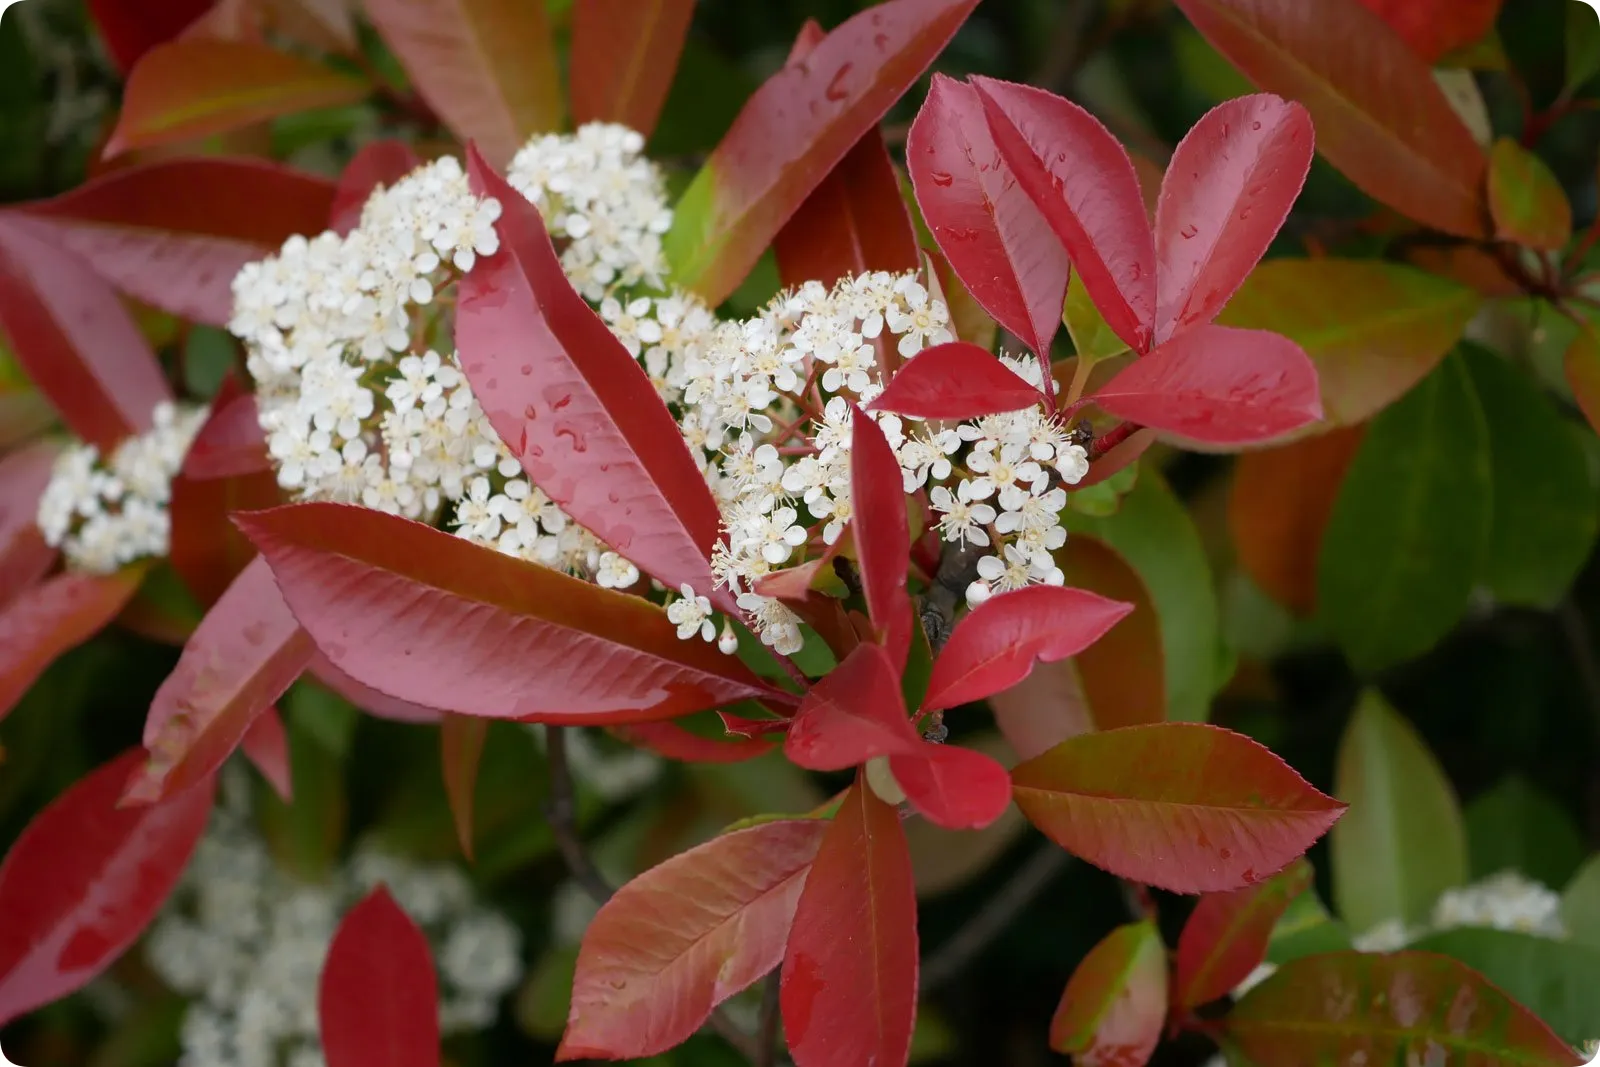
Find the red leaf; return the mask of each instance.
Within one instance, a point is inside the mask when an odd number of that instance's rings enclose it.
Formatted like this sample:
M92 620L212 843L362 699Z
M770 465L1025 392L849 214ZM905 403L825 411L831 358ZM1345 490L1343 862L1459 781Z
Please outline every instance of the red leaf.
M989 825L1002 815L1011 802L1011 780L1004 767L984 753L970 749L939 744L923 744L917 755L890 755L890 770L913 806L932 822L948 829L978 829Z
M0 457L0 608L49 572L57 557L56 550L47 545L37 525L38 502L50 481L58 449L52 443L40 442Z
M470 860L473 856L473 819L478 768L489 724L487 719L456 715L445 715L441 724L441 752L443 776L448 801L457 837L463 853Z
M20 365L77 436L107 452L125 437L150 428L154 406L173 397L150 346L112 290L78 257L62 250L50 226L13 214L0 219L0 324Z
M428 944L422 932L381 884L346 914L331 943L319 983L318 998L321 1040L328 1067L440 1067L440 1033L437 981Z
M816 818L768 822L721 836L650 869L624 886L602 907L585 932L577 963L568 1026L557 1055L557 1061L591 1058L632 1059L658 1055L688 1039L705 1021L713 1008L780 964L807 872L831 823Z
M1241 735L1214 726L1173 722L1084 734L1012 769L1015 799L1031 822L1065 849L1121 877L1181 893L1236 890L1271 876L1299 856L1338 819L1347 806L1320 793L1268 749Z
M1359 0L1368 8L1378 15L1396 31L1422 60L1431 65L1448 53L1483 40L1493 27L1503 0Z
M912 727L904 705L899 678L882 647L864 642L809 690L791 722L785 742L785 754L796 765L817 771L835 771L853 767L879 755L920 755L924 745Z
M758 757L772 750L773 742L753 738L731 741L720 741L698 735L671 721L619 725L612 727L611 732L623 740L671 759L687 762L710 763L734 763ZM772 726L787 726L787 721L773 720Z
M599 725L669 718L748 698L780 698L737 660L700 641L680 641L661 607L528 563L411 521L352 505L310 502L236 518L267 560L294 613L332 664L364 686L417 705L466 715L566 724Z
M129 783L126 802L148 803L164 798L213 773L242 742L256 722L308 666L312 645L280 596L266 562L257 557L240 574L208 612L186 644L176 667L156 692L146 721L142 740L150 758L142 773Z
M464 371L494 428L515 452L531 480L576 521L647 573L674 589L686 583L730 612L735 610L727 590L714 591L709 559L720 530L720 511L675 422L643 369L574 290L565 275L536 208L469 149L468 166L473 192L497 198L504 211L497 225L504 245L497 254L486 257L460 282L457 342Z
M592 121L616 121L648 137L653 131L669 92L693 16L695 0L577 0L572 13L572 40L569 67L569 93L575 126Z
M315 108L333 107L360 102L372 91L368 84L321 63L286 53L266 44L199 37L169 41L149 51L132 71L124 88L122 109L117 125L103 151L107 159L131 150L197 139Z
M853 16L828 34L804 59L789 62L753 94L680 201L664 244L676 280L716 306L732 293L800 205L923 72L976 6L977 0L887 0Z
M285 803L292 802L292 777L287 737L282 719L276 708L269 708L257 718L246 733L241 744L241 750Z
M855 408L852 414L851 485L852 529L865 598L873 625L886 651L894 675L903 670L908 655L914 621L906 585L910 564L910 544L903 477L897 458L875 419Z
M559 68L545 5L509 0L365 0L365 12L405 68L418 92L462 142L474 142L496 167L504 168L532 134L556 130L561 124L562 106Z
M1167 960L1159 931L1151 921L1122 925L1097 944L1075 969L1052 1020L1050 1030L1050 1048L1072 1056L1074 1067L1144 1067L1160 1040L1167 1007Z
M321 232L335 191L326 179L264 161L214 157L158 160L115 169L67 193L22 208L31 217L47 220L59 246L82 257L84 262L114 286L144 302L195 321L223 326L232 315L231 281L244 265L274 252L293 234Z
M986 698L1023 680L1038 661L1052 662L1082 653L1130 611L1133 606L1078 589L1039 585L999 594L978 606L958 623L934 664L921 710L935 711Z
M1045 360L1060 324L1070 268L1067 254L1028 195L1015 187L1017 181L995 147L980 99L973 87L935 73L928 96L910 130L906 148L907 166L924 220L950 265L982 308Z
M1201 898L1182 930L1175 959L1175 1004L1193 1008L1221 998L1240 985L1265 958L1273 928L1289 906L1312 882L1313 870L1302 858L1274 877L1256 885L1229 893L1207 894Z
M146 570L138 564L108 576L66 571L21 592L0 608L0 720L4 719L43 671L61 655L78 646L107 626L133 597Z
M134 749L97 768L48 805L17 838L0 867L0 998L0 1024L82 988L127 949L155 916L176 883L206 825L212 802L212 785L208 781L159 805L136 809L118 808L117 798L143 753Z
M359 224L362 211L369 198L378 187L389 187L421 165L421 159L407 142L391 138L372 142L363 147L342 171L328 215L328 227L345 236Z
M859 779L842 801L823 838L795 912L782 967L780 1000L785 1034L797 1067L832 1067L844 1064L904 1064L907 1060L916 1011L918 966L917 909L908 847L898 814Z
M1021 189L1031 198L1067 251L1093 301L1113 331L1138 352L1150 347L1156 312L1156 264L1154 244L1136 172L1125 150L1097 119L1078 106L1038 88L974 76L973 85L982 102L994 142Z
M172 39L206 11L213 0L169 0L153 5L144 0L88 0L89 11L112 58L120 70L125 74L145 52L157 45Z
M988 351L968 342L955 341L930 347L905 363L894 375L881 395L869 406L871 410L891 412L921 418L964 420L1000 413L1027 409L1045 403L1042 394Z
M226 400L220 395L213 404L211 413L191 444L184 461L182 477L198 481L239 477L273 470L259 418L254 394L236 391Z
M1105 411L1129 422L1212 445L1236 446L1269 440L1321 420L1322 412L1316 368L1297 343L1272 332L1206 325L1190 328L1128 366L1090 399Z
M1156 343L1161 344L1183 329L1211 322L1266 252L1305 182L1314 152L1314 133L1305 108L1264 93L1228 101L1211 110L1187 134L1177 148L1162 185L1155 226L1158 261Z
M434 724L442 722L444 714L435 709L422 707L379 692L357 681L334 666L319 650L313 654L309 672L320 683L356 707L376 717L392 721L419 724Z

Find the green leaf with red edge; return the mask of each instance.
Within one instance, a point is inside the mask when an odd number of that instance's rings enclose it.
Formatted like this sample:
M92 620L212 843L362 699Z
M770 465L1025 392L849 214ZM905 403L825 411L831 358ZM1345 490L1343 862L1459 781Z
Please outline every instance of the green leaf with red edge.
M127 802L153 803L213 774L241 743L258 718L272 706L309 664L313 645L279 593L268 564L258 557L247 565L208 612L186 644L176 667L156 692L145 723L143 742L150 758L143 772L128 783Z
M935 711L982 699L1016 684L1029 674L1037 661L1053 662L1077 655L1096 641L1131 610L1132 606L1077 589L1038 585L998 594L971 611L960 621L934 663L922 711Z
M327 226L342 235L347 234L359 224L362 211L371 194L379 187L389 187L421 165L421 159L408 142L390 138L371 142L358 151L341 173L335 194L327 213ZM307 228L306 232L313 232L314 228Z
M923 746L908 718L901 694L899 677L882 646L865 641L808 691L788 729L784 747L785 755L796 765L817 771L837 771L856 766L876 756L895 755L920 756Z
M869 409L922 418L965 420L992 414L1028 409L1045 403L1043 394L985 349L963 341L954 341L927 348L895 372L883 392L869 405Z
M1181 932L1175 958L1174 1003L1191 1008L1217 1000L1231 992L1264 960L1275 926L1293 900L1312 884L1313 870L1303 857L1275 876L1256 885L1228 893L1207 894L1200 899Z
M1167 168L1160 195L1155 226L1157 258L1157 306L1154 338L1158 345L1185 329L1211 322L1267 251L1304 184L1314 154L1314 132L1305 108L1266 93L1229 100L1211 110L1184 136Z
M133 150L204 138L310 109L332 107L359 102L371 92L371 85L313 60L301 58L260 43L196 38L175 40L153 48L132 71L124 88L122 112L103 153L108 158Z
M1218 727L1186 723L1162 723L1080 735L1013 769L1014 797L1032 823L1063 848L1121 877L1181 893L1228 891L1252 885L1276 873L1307 850L1341 816L1347 805L1321 794L1271 751L1245 736Z
M1050 1048L1072 1056L1076 1067L1144 1067L1159 1042L1166 1015L1168 982L1166 952L1155 923L1144 921L1120 926L1100 941L1078 965L1066 987L1050 1025Z
M282 801L291 804L293 792L292 783L293 779L287 735L281 716L275 707L270 707L251 724L241 743L241 750L249 761L254 765Z
M739 660L699 641L680 641L663 608L485 548L418 523L353 505L309 503L236 517L263 554L296 617L332 664L362 685L412 704L467 715L566 724L597 725L665 719L750 698L786 699L757 679Z
M923 743L915 755L889 755L890 770L911 804L931 822L946 829L980 829L991 824L1005 812L1011 801L1011 780L1005 767L983 752L952 745Z
M569 93L575 126L594 121L617 122L650 137L666 101L694 13L694 0L576 0L572 14L572 39L569 63Z
M16 215L0 218L0 325L20 366L79 438L108 452L125 437L151 428L154 406L173 397L153 351L116 295L81 258L62 250L48 225Z
M735 611L729 591L714 589L709 559L720 534L720 511L673 418L644 371L567 280L536 207L490 169L481 156L469 148L468 169L473 192L497 198L504 210L497 226L503 242L498 253L483 258L459 283L456 337L462 368L492 425L522 464L530 480L577 522L672 590L686 583L731 613Z
M977 0L887 0L855 15L828 34L805 59L786 64L754 93L676 206L673 226L662 242L676 283L695 291L715 306L733 292L798 207L924 71L975 7Z
M1522 1067L1573 1067L1581 1058L1541 1021L1470 968L1447 957L1421 952L1382 954L1344 952L1300 958L1285 964L1244 998L1223 1022L1225 1038L1251 1063L1351 1062L1390 1063L1435 1061Z
M260 423L255 396L251 393L231 390L225 385L223 391L232 393L225 401L220 393L203 427L191 443L182 468L182 476L197 481L237 478L274 470Z
M0 720L4 719L43 671L61 655L88 640L111 623L136 592L147 568L139 563L109 575L63 572L20 592L0 608Z
M1066 250L1080 278L1111 329L1138 352L1151 348L1157 304L1155 247L1137 176L1125 150L1101 123L1079 106L1040 89L976 76L971 81L981 101L995 145L1022 190L1032 200Z
M672 721L625 724L610 728L612 733L627 742L674 760L699 763L726 763L741 762L758 757L772 750L774 743L753 737L730 740L717 740L699 735ZM773 720L773 726L787 726L789 720Z
M906 585L910 562L910 542L903 475L896 455L874 418L852 407L852 445L850 454L852 530L863 591L874 627L886 651L893 674L898 675L905 669L914 621Z
M910 130L906 148L907 166L928 230L973 299L1045 361L1058 328L1070 270L1068 255L1028 195L1016 187L1016 181L994 144L980 98L971 86L935 73L930 91Z
M1498 238L1541 250L1560 251L1572 236L1572 207L1558 179L1543 160L1510 138L1501 137L1494 143L1489 156L1488 187L1489 204Z
M37 523L38 502L50 481L59 448L50 442L37 442L0 457L0 607L44 577L56 561L58 553L45 542Z
M568 1024L556 1059L635 1059L660 1054L688 1039L720 1004L780 964L809 868L831 823L817 819L784 819L731 832L665 861L624 885L601 909L586 930L577 961Z
M143 302L187 319L224 327L233 313L232 280L244 265L275 252L290 235L319 233L325 225L335 188L327 179L268 162L248 159L184 158L157 160L111 170L62 195L24 206L27 216L46 221L61 247L78 255L112 285Z
M1564 355L1565 376L1579 406L1592 428L1600 434L1600 339L1591 325L1583 324Z
M212 784L208 781L159 805L136 809L118 808L118 796L143 754L133 749L107 762L71 786L33 819L0 863L0 957L0 1024L80 989L114 962L140 935L172 891L206 826L212 803Z
M318 987L319 1030L327 1067L437 1067L440 1063L440 1030L437 979L427 939L413 920L402 910L382 884L345 915L330 944Z
M545 5L517 0L366 0L364 11L404 67L415 89L462 142L474 142L495 167L504 168L532 134L555 131L561 125L563 110L558 61Z
M470 860L474 857L474 812L477 774L489 723L488 719L458 715L446 715L442 718L440 743L443 778L452 819L463 855Z
M1377 15L1350 0L1175 0L1198 30L1262 89L1299 101L1311 112L1321 153L1370 196L1425 224L1464 237L1486 237L1488 216L1484 192L1485 154L1432 77L1431 71Z
M821 842L796 910L783 961L780 1000L785 1035L797 1067L826 1067L848 1063L905 1064L916 1014L918 965L917 912L909 850L897 810L880 799L861 776L844 797Z
M174 0L153 6L141 0L87 0L89 13L110 55L121 72L125 73L134 67L139 58L152 48L177 36L211 7L213 0Z
M1412 49L1423 61L1431 65L1447 54L1480 41L1493 29L1502 0L1359 0L1364 5L1382 18Z

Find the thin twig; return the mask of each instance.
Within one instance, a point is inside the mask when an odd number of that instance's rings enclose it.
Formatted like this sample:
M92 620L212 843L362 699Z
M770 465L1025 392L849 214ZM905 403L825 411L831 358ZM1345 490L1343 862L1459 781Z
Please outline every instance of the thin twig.
M1052 843L1043 847L1030 858L1004 887L979 910L962 928L927 959L922 968L921 992L928 993L945 984L962 970L1008 927L1012 921L1048 887L1070 862L1070 855Z
M755 1067L774 1067L777 1054L778 1025L780 1017L780 984L781 968L774 968L765 979L756 1038L757 1044L755 1062Z

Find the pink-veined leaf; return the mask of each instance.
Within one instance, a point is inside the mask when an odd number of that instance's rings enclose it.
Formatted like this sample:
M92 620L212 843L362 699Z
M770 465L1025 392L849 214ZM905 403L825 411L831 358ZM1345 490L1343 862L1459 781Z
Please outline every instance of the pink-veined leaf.
M1307 850L1348 807L1318 792L1270 750L1243 735L1209 725L1169 722L1079 735L1012 769L1015 800L1032 823L1063 848L1121 877L1181 893L1228 891L1252 885L1276 873Z
M995 145L1023 191L1032 200L1067 251L1087 291L1112 331L1138 353L1149 350L1156 317L1156 260L1154 242L1136 172L1125 150L1101 123L1081 107L1041 89L976 76L971 81L981 101Z
M286 803L292 802L292 774L287 736L282 719L276 708L269 708L249 728L242 741L241 750L272 787L277 795Z
M576 0L572 15L572 40L569 67L569 91L574 125L602 121L620 123L649 137L665 104L694 13L694 0Z
M474 142L495 166L503 169L531 135L558 129L563 109L557 57L545 5L514 0L366 0L365 11L384 40L400 60L421 96L463 142Z
M157 691L147 716L142 740L150 758L142 773L130 781L125 801L150 804L212 774L238 748L258 718L276 702L308 665L313 647L279 593L267 564L258 557L246 566L207 613L188 640L175 668Z
M48 574L59 553L46 543L37 523L38 502L50 481L59 450L54 444L40 441L0 457L0 607Z
M583 935L573 986L569 1019L556 1059L635 1059L660 1054L691 1037L716 1006L780 964L807 872L831 823L817 818L771 821L723 835L652 868L622 887L600 910Z
M948 262L982 308L1047 362L1051 345L1060 324L1070 267L1067 253L1030 197L1021 189L994 144L980 98L972 87L935 73L928 96L910 130L906 148L907 166L925 222Z
M265 161L221 158L160 159L110 171L64 194L22 208L30 217L46 221L59 243L120 290L175 315L216 326L226 325L233 311L232 280L244 265L276 252L290 235L321 232L334 194L333 184L324 178Z
M1489 156L1488 197L1497 237L1533 248L1550 251L1561 251L1572 237L1572 207L1557 177L1542 159L1510 138L1502 137L1495 142Z
M486 739L489 719L458 715L445 715L442 720L440 742L443 778L452 819L463 854L470 861L473 857L473 821L478 768Z
M1133 606L1081 590L1037 584L996 595L973 610L958 623L933 665L922 711L935 711L982 699L1016 684L1029 674L1037 661L1052 662L1074 656L1091 645L1130 611Z
M674 223L663 243L675 280L716 306L733 292L798 207L924 71L974 8L978 0L889 0L860 12L833 30L802 59L788 63L754 92L675 208Z
M873 625L887 653L893 673L898 674L904 669L910 646L914 622L911 603L906 585L910 562L910 543L903 476L897 457L874 418L856 408L852 410L851 486L852 528L863 591Z
M1275 876L1253 886L1231 892L1207 894L1200 899L1183 927L1176 953L1174 979L1174 1002L1185 1007L1195 1007L1222 998L1238 987L1265 958L1273 928L1295 898L1311 886L1313 870L1303 857Z
M924 746L907 716L898 675L882 646L863 641L834 670L822 678L807 693L789 727L784 752L796 765L818 771L835 771L853 767L879 755L920 755Z
M668 758L685 762L714 763L740 762L763 755L774 747L772 742L757 738L746 738L735 740L717 740L698 735L672 721L620 725L612 727L611 732L626 742L649 750ZM773 720L773 726L787 726L787 720Z
M930 347L905 364L893 375L883 393L872 402L868 409L922 418L964 420L999 413L1029 409L1044 403L1044 395L988 351L968 342L955 341Z
M133 597L147 569L137 564L108 575L66 571L24 590L0 607L0 720L4 719L43 671L61 655L88 640L112 622Z
M831 1067L842 1064L905 1064L915 1019L919 962L915 894L908 846L899 815L859 778L846 793L823 838L799 899L783 960L780 1001L785 1035L797 1067Z
M220 394L213 403L211 413L191 444L184 461L182 472L184 477L198 481L241 477L273 470L253 393L225 388L232 394L225 401Z
M709 558L720 533L719 509L676 424L645 371L568 282L536 208L469 149L468 168L474 193L496 197L502 206L500 251L483 259L460 283L456 338L463 370L495 430L516 455L531 480L580 525L672 590L686 583L732 614L735 610L728 590L714 590Z
M934 824L950 829L979 829L990 825L1004 813L1011 800L1010 776L1003 766L984 753L952 745L922 744L917 755L890 755L889 768L912 805Z
M0 974L0 1025L81 988L108 967L136 939L165 903L205 828L212 804L212 784L208 781L159 805L136 809L118 808L118 796L143 754L134 749L100 766L48 805L17 838L0 867Z
M131 150L197 139L307 110L356 103L371 93L371 85L316 61L295 56L266 44L208 38L186 38L163 43L146 54L132 71L125 86L121 114L103 154L109 158Z
M362 211L368 199L378 187L389 187L421 165L421 159L406 141L390 138L372 142L363 147L342 171L328 214L328 227L345 236L359 224Z
M1397 32L1420 58L1431 65L1450 52L1478 42L1492 30L1503 0L1359 0L1377 14Z
M1064 991L1050 1025L1049 1044L1055 1052L1071 1055L1074 1067L1144 1067L1160 1040L1167 1010L1167 959L1159 930L1152 921L1122 925L1101 940L1077 966Z
M19 364L79 438L100 447L105 455L125 437L151 428L154 406L173 397L152 349L115 293L81 258L63 250L48 224L16 215L0 216L0 325Z
M440 1067L440 1029L437 979L428 942L414 921L402 910L382 884L345 915L330 945L317 990L321 1042L328 1067Z
M176 37L211 6L213 0L169 0L153 5L143 0L88 0L88 10L110 55L122 73L129 71L143 54L157 45Z
M1155 343L1159 345L1183 329L1211 322L1266 252L1302 188L1315 151L1311 118L1302 106L1265 93L1226 101L1206 114L1181 141L1164 175L1155 224L1158 281Z
M782 699L738 661L702 641L680 641L664 610L639 598L588 583L417 523L358 506L310 502L236 518L267 561L293 612L331 663L363 686L420 706L461 714L562 724L600 725L670 718L750 698Z
M1187 329L1123 370L1090 398L1104 411L1132 423L1211 445L1236 446L1266 441L1314 423L1323 417L1316 367L1297 343L1272 332L1207 325Z

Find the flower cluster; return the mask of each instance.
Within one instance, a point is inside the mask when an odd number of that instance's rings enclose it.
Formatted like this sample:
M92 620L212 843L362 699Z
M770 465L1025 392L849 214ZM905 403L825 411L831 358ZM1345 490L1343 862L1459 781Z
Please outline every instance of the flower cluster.
M205 417L205 410L162 403L154 409L152 430L121 442L105 462L93 445L76 445L58 456L50 481L38 504L37 523L46 543L62 550L70 567L93 573L109 573L133 561L167 555L170 530L169 505L172 481Z

